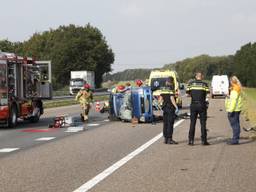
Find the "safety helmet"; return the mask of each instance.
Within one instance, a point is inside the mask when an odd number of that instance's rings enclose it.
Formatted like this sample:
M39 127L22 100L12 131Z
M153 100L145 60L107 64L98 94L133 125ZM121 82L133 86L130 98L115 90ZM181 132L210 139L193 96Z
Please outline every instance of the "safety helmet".
M85 84L84 85L84 89L90 89L90 85L87 83Z
M125 90L125 86L123 85L118 85L117 88L118 91L124 91Z
M135 81L136 85L140 87L143 83L143 81L139 79Z

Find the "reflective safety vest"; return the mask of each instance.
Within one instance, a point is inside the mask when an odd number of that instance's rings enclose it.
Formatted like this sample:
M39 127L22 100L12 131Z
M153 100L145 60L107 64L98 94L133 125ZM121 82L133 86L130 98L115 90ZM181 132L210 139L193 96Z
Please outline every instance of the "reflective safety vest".
M227 112L237 112L242 110L242 100L241 93L236 92L238 91L232 90L231 89L230 97L226 97L225 102L225 107Z
M202 103L205 102L206 98L206 96L209 92L209 89L208 84L200 80L196 80L192 82L187 86L186 93L191 95L192 99L192 103L194 102L198 102Z

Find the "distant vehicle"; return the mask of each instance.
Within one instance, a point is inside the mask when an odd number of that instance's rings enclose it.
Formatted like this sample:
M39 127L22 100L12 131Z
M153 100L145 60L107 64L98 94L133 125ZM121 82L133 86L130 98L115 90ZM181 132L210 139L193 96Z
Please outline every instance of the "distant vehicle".
M71 71L70 80L70 85L69 89L70 95L73 95L78 93L78 92L84 85L86 83L90 84L91 88L91 89L95 89L95 73L92 71Z
M153 92L153 96L159 96L167 89L168 89L165 84L168 79L172 77L174 82L174 86L175 96L176 102L179 108L182 108L182 100L180 94L180 89L178 76L176 72L177 71L165 70L152 70L149 77L149 85L151 88Z
M226 75L215 75L212 77L211 86L211 95L213 99L216 96L223 96L228 95L229 91L229 83L228 76Z
M52 99L51 74L51 61L36 61L32 58L18 56L14 53L10 53L0 52L0 120L1 126L16 127L18 119L29 120L32 122L37 122L44 111L42 99Z

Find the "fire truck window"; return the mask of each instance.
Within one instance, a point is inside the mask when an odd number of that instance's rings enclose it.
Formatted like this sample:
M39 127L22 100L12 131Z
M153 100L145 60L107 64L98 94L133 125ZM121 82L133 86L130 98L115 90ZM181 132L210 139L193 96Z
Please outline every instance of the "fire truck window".
M41 81L48 81L49 79L49 75L48 77L49 72L48 69L48 65L44 65L40 66L40 71L41 79L40 77Z
M6 105L7 103L7 84L6 69L6 65L2 64L0 64L0 105Z
M29 66L31 67L25 67L24 70L24 80L23 78L24 84L25 96L26 98L30 98L38 95L38 89L40 78L40 74L38 68L34 66Z

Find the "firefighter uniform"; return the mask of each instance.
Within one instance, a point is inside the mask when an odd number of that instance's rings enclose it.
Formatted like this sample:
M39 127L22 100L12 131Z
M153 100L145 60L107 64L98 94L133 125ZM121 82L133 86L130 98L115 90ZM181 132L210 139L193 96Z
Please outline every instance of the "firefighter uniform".
M90 108L90 103L91 103L93 99L93 95L91 90L88 88L84 88L80 90L77 94L75 99L77 100L75 101L79 101L80 104L83 112L82 111L81 117L83 120L84 121L88 120L88 116Z
M207 84L201 80L195 80L191 82L190 82L187 88L186 93L190 95L191 97L190 114L190 118L191 124L190 122L189 139L189 145L193 145L194 144L195 130L196 123L198 115L199 115L200 119L201 129L201 140L203 145L208 145L207 138L206 122L207 118L207 106L206 97L209 92L209 88Z

